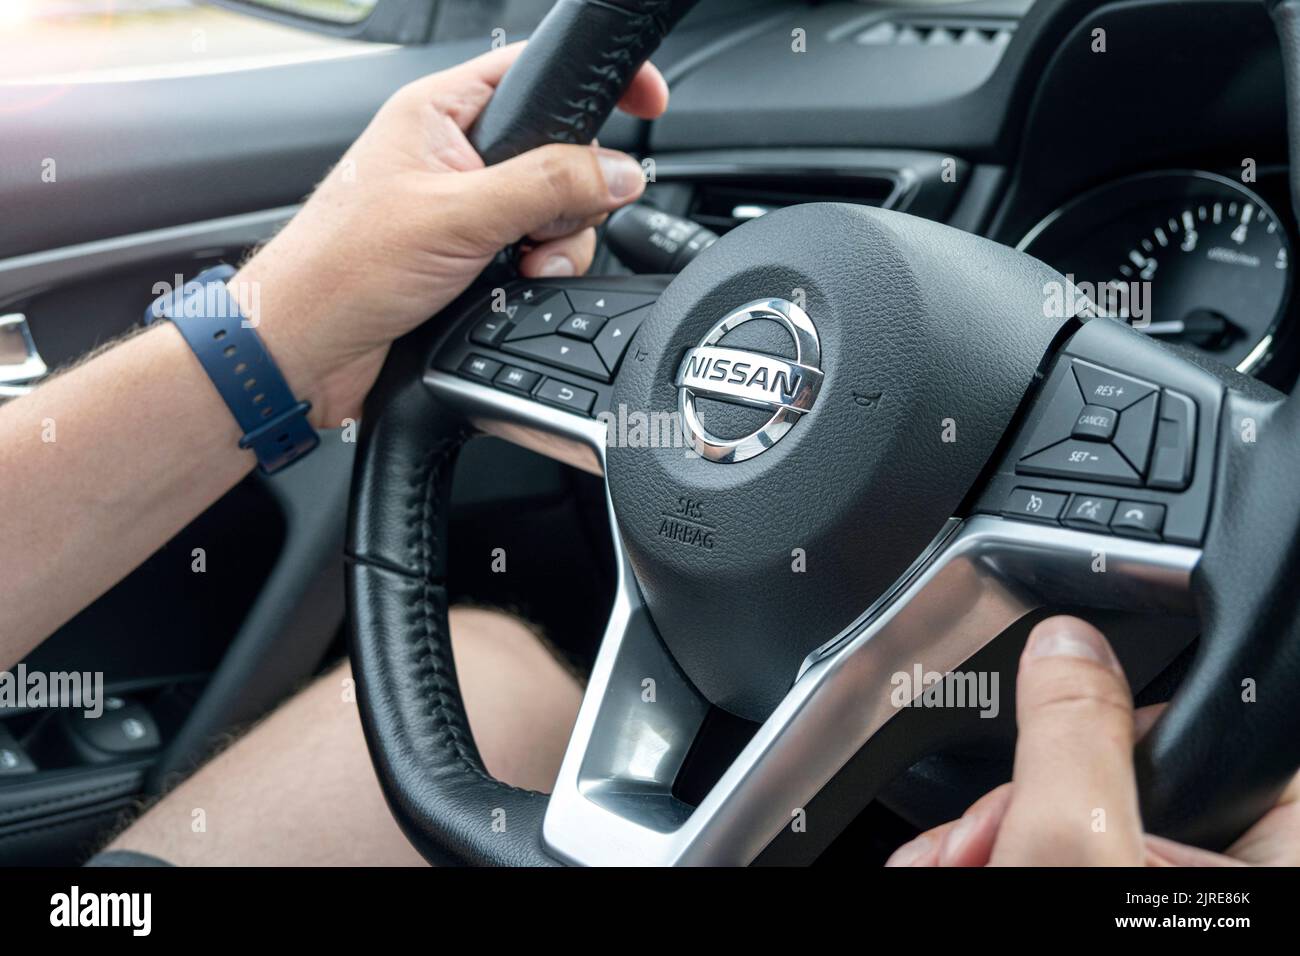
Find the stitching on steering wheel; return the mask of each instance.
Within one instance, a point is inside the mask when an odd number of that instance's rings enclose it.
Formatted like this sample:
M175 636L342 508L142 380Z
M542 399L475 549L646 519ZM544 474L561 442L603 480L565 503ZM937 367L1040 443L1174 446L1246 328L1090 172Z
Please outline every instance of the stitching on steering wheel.
M435 521L440 512L439 485L444 468L449 465L471 434L462 429L450 438L433 445L411 481L416 489L423 483L423 492L408 498L407 509L416 529L412 542L421 580L421 590L414 609L422 634L416 633L417 650L413 673L420 685L425 686L429 717L435 738L443 742L464 770L503 790L524 794L539 795L537 791L511 786L491 776L483 765L466 719L462 722L459 718L465 709L450 704L459 688L450 654L450 632L442 626L447 620L447 592L444 584L434 582L432 562L437 544Z

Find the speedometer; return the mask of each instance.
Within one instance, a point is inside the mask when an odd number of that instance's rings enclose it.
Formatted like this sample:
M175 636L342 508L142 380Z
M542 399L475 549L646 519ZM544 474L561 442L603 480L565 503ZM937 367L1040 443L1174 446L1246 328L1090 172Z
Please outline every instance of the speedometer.
M1046 217L1016 246L1055 267L1096 303L1099 312L1120 317L1147 334L1185 343L1245 372L1257 366L1268 352L1287 301L1290 284L1290 244L1285 225L1258 194L1230 179L1210 173L1182 171L1136 175L1092 190Z

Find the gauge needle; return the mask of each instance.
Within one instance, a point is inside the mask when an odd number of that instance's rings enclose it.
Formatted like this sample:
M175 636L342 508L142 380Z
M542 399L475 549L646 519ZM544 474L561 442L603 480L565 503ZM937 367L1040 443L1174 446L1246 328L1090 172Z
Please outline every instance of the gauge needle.
M1139 329L1149 335L1161 337L1178 337L1204 348L1216 348L1221 346L1235 328L1232 323L1219 313L1205 309L1196 309L1188 313L1184 319L1149 323L1145 326L1138 326Z

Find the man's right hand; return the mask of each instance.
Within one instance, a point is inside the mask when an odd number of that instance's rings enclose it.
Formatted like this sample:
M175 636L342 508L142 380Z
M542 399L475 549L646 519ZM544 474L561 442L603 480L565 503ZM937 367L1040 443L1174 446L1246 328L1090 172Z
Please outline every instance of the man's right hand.
M1012 782L997 788L973 804L960 819L929 830L895 851L887 866L1055 865L1060 866L1219 866L1300 864L1300 776L1294 779L1275 807L1222 855L1144 833L1140 818L1132 752L1135 743L1153 723L1164 704L1134 712L1131 693L1117 658L1102 634L1084 621L1064 616L1047 619L1033 629L1021 659L1017 685L1018 738Z

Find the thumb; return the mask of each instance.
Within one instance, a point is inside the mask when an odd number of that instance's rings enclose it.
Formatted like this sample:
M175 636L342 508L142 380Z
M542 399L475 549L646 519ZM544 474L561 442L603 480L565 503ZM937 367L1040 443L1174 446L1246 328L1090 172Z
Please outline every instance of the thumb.
M463 223L464 232L476 236L493 251L562 220L571 223L575 231L641 196L646 184L640 165L629 155L613 150L585 146L553 144L530 150L509 160L465 174L463 184L475 201L463 205L476 221Z
M1135 735L1132 696L1117 658L1101 633L1081 619L1061 616L1048 619L1034 627L1021 658L1017 683L1017 736L1013 794L991 858L993 864L1026 865L1142 865L1144 850L1132 757Z

